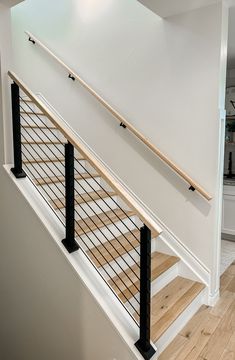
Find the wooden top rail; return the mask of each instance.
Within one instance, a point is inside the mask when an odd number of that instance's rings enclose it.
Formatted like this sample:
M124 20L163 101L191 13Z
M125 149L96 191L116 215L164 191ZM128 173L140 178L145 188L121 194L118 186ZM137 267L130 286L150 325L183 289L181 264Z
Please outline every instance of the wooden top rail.
M110 105L94 90L77 74L68 66L60 59L47 47L30 32L26 31L27 36L28 36L30 41L34 42L42 48L51 56L62 66L66 69L70 76L70 77L75 79L105 107L113 116L118 122L122 124L130 131L140 140L156 155L176 173L185 181L187 182L191 190L197 190L203 197L209 201L212 199L212 196L207 192L195 181L188 175L182 170L171 160L159 150L156 146L152 144L148 138L147 138L140 132L119 113Z
M34 103L42 112L64 136L79 152L84 158L88 160L91 165L97 170L98 174L102 176L107 183L111 186L130 208L134 210L136 214L143 222L146 225L152 230L157 237L162 231L162 230L156 223L141 207L127 192L96 158L93 155L87 148L84 144L82 144L76 135L68 126L46 107L46 106L13 72L9 71L8 74L9 76L20 88Z

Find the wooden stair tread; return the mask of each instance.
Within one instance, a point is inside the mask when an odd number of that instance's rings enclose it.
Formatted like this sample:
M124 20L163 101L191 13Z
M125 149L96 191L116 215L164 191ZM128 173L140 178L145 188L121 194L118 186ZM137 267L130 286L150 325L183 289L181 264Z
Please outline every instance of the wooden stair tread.
M54 140L48 141L24 141L26 140L22 141L22 144L27 145L64 145L65 143L58 141L52 141Z
M134 211L125 211L125 213L120 209L114 209L113 211L109 210L111 211L104 212L100 214L91 216L91 217L79 220L76 221L75 229L78 236L88 232L96 230L105 226L119 221L119 218L123 220L124 219L131 216L135 215Z
M177 277L161 290L152 298L151 313L151 338L153 342L156 342L163 334L183 312L201 292L205 287L204 285L198 282L187 279L181 277Z
M40 186L54 183L63 182L65 181L65 177L63 176L53 176L49 177L35 178L34 181L35 185L36 185ZM91 178L99 176L98 174L91 174L85 173L81 175L83 176L79 175L81 174L76 174L75 177L76 180L80 180L84 178L84 179Z
M26 124L28 125L22 125L23 128L27 128L38 129L45 129L56 130L58 129L54 126L48 125L50 126L42 125L30 125Z
M23 99L23 97L20 101L24 103L24 102L28 102L32 103L34 102L30 99Z
M136 264L121 273L117 276L116 276L109 281L110 284L116 293L123 302L130 299L139 292L139 284L140 286L139 277L139 265ZM151 280L153 281L156 279L171 267L181 260L177 257L157 252L153 252L152 255L152 259Z
M49 163L53 162L51 163L58 162L64 162L65 160L64 156L59 158L52 158L40 159L24 160L23 159L23 163L27 164L40 163ZM85 160L84 157L80 156L82 157L77 157L77 161L84 160Z
M85 203L93 201L100 200L105 198L110 197L115 195L115 192L106 191L108 192L106 192L102 190L96 190L98 191L90 192L89 193L89 194L84 193L80 195L75 196L75 206L79 204ZM65 207L65 199L64 197L59 199L54 200L51 202L52 206L56 209L61 209Z
M25 111L21 110L20 112L21 114L32 115L46 116L44 113L40 112Z
M131 232L133 233L129 232L114 239L106 242L91 249L87 253L88 255L93 262L98 268L106 264L130 251L134 248L137 248L139 245L139 234L140 234L139 230L134 230Z

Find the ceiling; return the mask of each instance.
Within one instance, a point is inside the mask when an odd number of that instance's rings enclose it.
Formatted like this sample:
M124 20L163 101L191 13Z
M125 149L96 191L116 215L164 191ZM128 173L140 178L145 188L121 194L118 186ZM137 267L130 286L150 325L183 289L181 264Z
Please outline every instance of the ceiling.
M158 15L164 18L181 13L189 11L202 7L207 6L224 1L227 3L230 8L229 11L229 27L228 50L228 69L235 68L235 0L137 0L140 2Z
M5 6L10 7L14 6L23 1L25 0L0 0L0 5L4 5Z
M143 5L147 7L158 15L164 18L170 16L184 12L190 11L195 9L213 4L221 2L223 0L139 0Z

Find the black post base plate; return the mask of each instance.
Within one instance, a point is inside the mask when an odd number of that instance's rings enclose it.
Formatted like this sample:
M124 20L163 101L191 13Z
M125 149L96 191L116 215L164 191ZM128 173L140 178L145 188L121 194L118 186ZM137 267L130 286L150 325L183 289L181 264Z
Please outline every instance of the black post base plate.
M79 246L75 240L76 239L70 240L72 239L66 239L66 238L62 240L62 242L65 247L69 253L72 253L78 250L79 250Z
M24 178L28 176L26 174L23 170L19 171L14 168L11 168L11 171L17 179Z
M143 348L141 340L138 340L135 344L136 347L139 351L145 360L150 360L152 356L156 353L156 350L150 345L149 349L145 351L144 349L143 351Z

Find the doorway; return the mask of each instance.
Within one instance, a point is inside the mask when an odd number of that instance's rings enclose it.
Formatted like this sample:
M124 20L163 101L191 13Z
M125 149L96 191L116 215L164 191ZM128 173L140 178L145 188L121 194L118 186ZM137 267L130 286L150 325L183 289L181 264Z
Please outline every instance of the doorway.
M231 7L229 10L229 20L228 43L228 57L227 68L226 91L225 107L226 111L225 137L224 160L223 194L222 218L221 245L221 256L220 273L222 274L235 260L235 8Z

